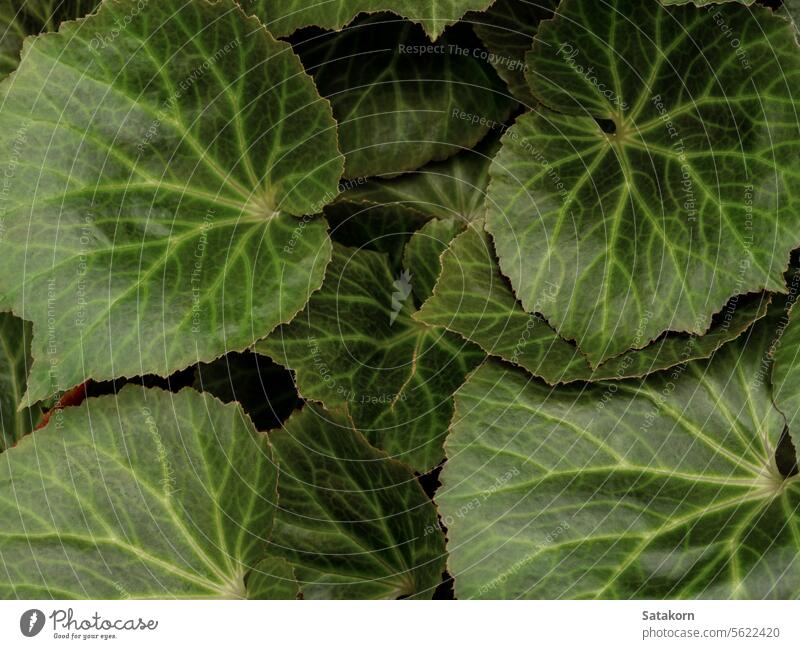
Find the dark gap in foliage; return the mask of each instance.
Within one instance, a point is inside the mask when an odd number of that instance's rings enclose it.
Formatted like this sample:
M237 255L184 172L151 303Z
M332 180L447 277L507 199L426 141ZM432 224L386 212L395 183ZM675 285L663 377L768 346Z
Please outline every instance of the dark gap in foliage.
M775 10L780 8L784 5L782 0L757 0L756 4L758 4L771 9Z
M473 55L476 53L485 52L486 49L483 43L476 34L471 24L462 20L455 24L448 26L445 31L448 43L455 44L462 48L467 49Z
M602 131L608 134L615 134L617 129L616 124L613 120L599 118L595 118L597 123L600 127Z
M326 34L330 34L331 32L316 26L310 26L308 27L300 28L291 34L281 39L290 43L295 51L299 45L300 46L313 42L318 39L323 39Z
M415 231L421 227L429 219L415 210L395 204L383 205L357 206L342 204L324 209L330 226L330 235L333 241L349 247L387 253L392 270L396 273L401 272L403 250Z
M440 474L446 461L443 461L430 471L424 474L416 474L417 479L427 496L432 500L437 490L441 487L441 483L439 479ZM442 575L442 580L435 590L432 599L441 600L455 599L452 576L445 570ZM446 536L447 530L437 510L437 516L440 528Z
M775 452L775 458L778 469L784 478L789 478L798 474L799 471L798 466L796 450L790 436L788 426L785 426Z
M712 316L711 324L709 330L725 324L727 318L729 318L735 310L760 303L769 297L764 293L745 293L730 298L722 310Z
M192 385L194 378L194 368L190 367L174 373L166 378L154 375L149 375L105 381L88 381L86 391L86 397L94 397L118 393L127 384L140 385L147 388L158 388L170 391L177 392L184 388Z
M439 478L440 474L445 462L443 460L440 464L427 473L423 474L416 474L421 486L426 494L432 500L436 492L441 485Z
M96 381L90 378L81 384L63 392L56 398L43 404L43 417L35 429L40 429L46 426L54 412L65 408L76 407L82 404L86 398L105 396L118 393L127 384L140 385L146 388L159 388L173 392L177 392L184 388L192 385L194 378L194 368L190 367L174 373L168 377L149 375L104 381Z
M167 377L151 375L107 381L91 381L86 382L85 397L94 397L118 393L125 385L131 384L177 392L187 387L193 387L199 391L208 392L225 403L237 401L250 417L258 430L264 431L279 427L294 410L302 405L290 371L278 365L266 356L259 355L249 352L232 352L210 363L202 363L177 372Z
M291 372L274 362L269 357L251 352L232 352L210 363L201 363L197 365L193 383L197 390L208 392L224 402L238 402L250 417L258 430L265 431L280 427L295 409L301 406L302 402L296 390L295 383Z
M445 571L442 576L442 583L439 584L434 592L432 599L437 600L456 600L454 592L454 581L449 572Z
M526 106L521 103L517 103L510 113L509 119L505 121L505 126L509 127L513 125L518 117L530 111L530 109ZM492 131L486 136L488 137L492 136ZM504 133L506 129L503 129L501 134Z

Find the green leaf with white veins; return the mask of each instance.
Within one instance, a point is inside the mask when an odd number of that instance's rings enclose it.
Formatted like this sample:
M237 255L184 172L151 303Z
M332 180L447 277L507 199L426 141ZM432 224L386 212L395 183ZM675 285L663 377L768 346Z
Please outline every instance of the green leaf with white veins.
M293 565L304 599L383 599L405 597L430 598L441 579L445 561L444 540L435 509L408 468L372 447L347 418L314 406L307 406L290 418L281 430L272 431L269 436L280 466L280 503L271 540L271 551L283 557Z
M294 371L299 392L305 398L322 402L327 408L345 411L373 444L422 473L435 467L443 457L442 445L452 413L452 394L484 356L479 349L444 330L417 322L410 317L413 307L413 273L392 274L384 254L336 246L322 289L312 296L305 310L288 325L284 325L256 345L255 349Z
M335 195L342 166L330 106L319 95L288 45L272 38L255 18L246 18L234 2L151 2L136 14L137 0L104 3L97 13L82 21L63 23L59 32L30 39L19 70L4 82L0 124L0 166L13 168L4 205L5 234L0 245L0 291L16 314L34 322L33 359L27 397L31 403L90 378L101 379L152 373L166 376L178 369L248 346L302 309L310 293L320 286L331 249L322 219L297 221L292 215L315 214ZM119 34L100 48L89 40L114 31Z
M398 174L416 169L433 160L442 160L478 143L488 132L491 124L503 122L509 114L513 103L493 69L485 62L449 49L456 44L446 38L434 46L429 43L418 27L390 16L381 15L355 21L343 32L310 37L294 45L306 68L313 76L322 95L330 99L339 127L340 145L346 159L345 175L349 178Z
M91 599L150 598L246 598L245 573L265 556L275 510L277 473L269 446L240 409L186 388L178 394L127 385L116 395L89 399L78 407L63 409L46 427L32 434L4 454L0 467L0 541L0 596L4 599L87 598Z
M724 4L712 12L689 5L667 9L652 1L597 3L564 0L555 19L542 22L528 60L528 78L535 96L548 108L523 115L507 133L490 172L487 227L494 237L500 264L527 312L555 287L554 296L541 311L563 338L575 341L594 366L636 345L645 345L666 330L703 333L728 299L737 294L763 290L784 291L783 276L791 250L800 243L800 180L797 174L800 145L794 98L800 95L800 54L790 25L764 8ZM729 45L734 33L746 56ZM731 32L721 30L715 17L719 14Z
M0 452L13 445L26 434L32 431L41 419L41 409L37 406L18 411L18 407L23 397L28 369L31 362L30 355L31 325L9 313L0 313Z
M641 380L551 388L495 361L481 367L457 393L453 428L447 443L448 459L436 499L448 527L450 569L459 598L751 598L797 598L800 594L800 478L781 475L774 456L785 424L783 416L773 407L765 364L775 329L774 318L767 316L745 336L717 351L709 361L695 361ZM473 500L477 504L468 512L464 506Z
M417 320L433 326L443 327L477 344L489 354L518 365L551 384L641 376L695 359L706 358L722 345L738 337L756 320L764 316L770 301L769 293L733 299L715 318L709 331L699 337L686 334L668 333L641 349L634 349L610 359L593 369L574 344L563 339L538 315L525 312L499 268L489 236L482 229L482 221L477 221L454 240L442 256L442 270L432 295L413 316ZM541 303L535 310L540 311L545 306Z
M447 26L456 22L469 11L486 9L493 0L317 0L311 3L306 0L243 0L242 5L262 18L271 32L279 36L286 36L303 27L314 26L337 30L342 28L360 13L365 12L370 13L388 11L421 25L429 38L436 39Z

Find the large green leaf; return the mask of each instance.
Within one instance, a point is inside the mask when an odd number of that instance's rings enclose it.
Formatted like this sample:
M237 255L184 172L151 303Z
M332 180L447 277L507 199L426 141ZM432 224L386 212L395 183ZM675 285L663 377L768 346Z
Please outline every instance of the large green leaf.
M294 567L304 598L352 599L413 597L430 598L440 581L445 562L444 541L435 510L408 468L373 448L345 417L308 405L290 418L283 429L270 433L269 437L280 465L280 505L271 539L272 551L287 559Z
M342 32L310 37L295 45L308 71L313 74L320 92L330 99L339 127L340 146L346 158L345 175L350 178L396 174L416 169L433 160L441 160L475 144L493 127L497 128L509 115L512 103L501 81L488 63L450 50L457 43L444 39L437 47L442 51L429 52L416 49L432 47L418 27L383 15L357 21Z
M1 0L0 5L0 77L17 68L23 40L28 35L55 30L62 20L81 18L91 11L99 4L99 0Z
M310 26L318 26L328 29L340 29L360 13L370 12L390 11L421 25L430 39L436 39L448 25L455 23L468 11L486 9L493 0L321 0L313 2L306 0L246 0L245 5L263 19L272 33L281 36L288 35L300 28Z
M407 210L428 218L435 217L444 219L453 218L463 221L471 221L484 215L486 192L489 180L489 164L499 148L499 140L494 137L487 137L473 149L466 149L444 161L430 163L419 169L393 178L376 178L355 186L339 195L336 205L359 205L365 208L390 205L393 209Z
M413 307L411 292L414 279L405 274L392 276L385 255L365 250L358 251L337 245L322 288L312 296L306 309L288 325L284 325L256 345L255 349L294 371L299 392L304 398L320 401L328 407L345 411L372 443L423 473L433 467L443 458L442 444L452 413L452 394L483 356L478 349L446 331L417 322L410 317Z
M725 4L710 12L690 5L667 9L652 1L593 3L582 0L563 0L556 18L542 22L528 60L528 76L534 95L548 108L523 115L503 137L503 147L491 167L487 226L493 234L502 269L528 313L541 303L543 315L564 338L575 341L594 366L638 344L643 346L666 330L703 333L730 296L764 289L782 292L789 251L800 243L800 184L797 174L800 146L794 98L800 95L800 54L790 25L765 8ZM729 34L735 34L745 54L732 46ZM719 19L732 31L720 29Z
M766 360L775 324L768 316L745 337L718 350L710 361L695 361L642 380L552 389L494 361L475 372L457 395L453 429L447 443L448 460L441 477L443 485L436 498L448 529L450 564L457 595L463 598L797 598L800 594L800 477L785 478L777 468L775 456L785 420L772 405Z
M224 404L187 388L177 394L127 385L116 395L86 400L80 407L64 409L58 417L5 453L0 464L0 596L4 598L234 598L246 596L244 576L265 553L275 511L277 474L268 444L237 406Z
M757 319L765 314L771 297L767 294L732 300L716 318L708 332L701 336L669 333L641 349L634 349L606 361L593 369L574 344L562 339L539 315L527 313L516 298L507 280L500 271L491 242L482 228L482 221L477 221L457 237L442 255L442 271L432 296L413 317L432 326L443 327L477 344L488 353L520 366L551 384L641 376L695 359L708 357L723 344L739 336ZM542 304L534 309L538 312L544 309Z
M41 410L36 406L19 411L17 409L23 397L28 369L31 362L30 353L31 325L9 313L0 313L0 452L11 446L21 439L23 435L31 432L41 419Z
M525 79L526 55L533 45L533 39L540 21L552 17L553 11L558 4L558 0L497 0L485 13L467 16L473 24L473 29L488 51L487 58L498 74L506 83L511 93L526 106L531 107L537 103Z
M331 112L287 44L274 40L254 18L246 18L234 2L152 2L130 18L137 0L104 3L97 13L82 21L64 23L59 32L29 40L19 70L4 82L0 122L0 166L11 171L4 197L4 236L0 245L0 291L16 314L34 322L33 359L27 397L32 402L89 378L101 379L150 373L161 375L244 348L298 312L321 282L330 251L325 222L319 219L298 221L291 215L316 214L335 195L342 166ZM112 38L103 47L92 46L97 33Z

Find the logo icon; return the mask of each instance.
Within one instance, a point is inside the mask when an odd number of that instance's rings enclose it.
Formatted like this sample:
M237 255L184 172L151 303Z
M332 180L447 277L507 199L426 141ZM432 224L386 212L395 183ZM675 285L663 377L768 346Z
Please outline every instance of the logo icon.
M33 637L39 634L43 628L45 623L45 615L41 610L35 609L30 609L22 614L20 621L20 629L23 635L27 637Z
M411 293L412 289L411 281L412 277L408 270L403 270L398 278L393 283L394 291L391 297L390 326L392 325L400 313L405 302Z

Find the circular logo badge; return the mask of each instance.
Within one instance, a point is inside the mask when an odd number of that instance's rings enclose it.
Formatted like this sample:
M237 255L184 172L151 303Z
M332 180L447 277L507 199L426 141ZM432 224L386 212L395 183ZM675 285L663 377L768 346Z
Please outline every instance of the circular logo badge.
M22 614L20 621L20 629L23 635L27 637L33 637L40 633L44 626L45 622L45 617L43 611L36 609L30 609Z

